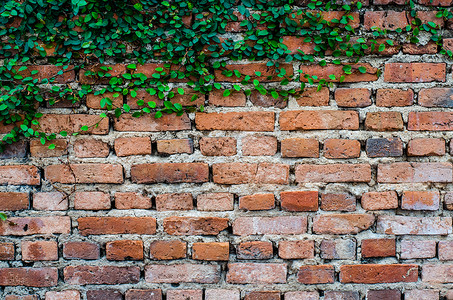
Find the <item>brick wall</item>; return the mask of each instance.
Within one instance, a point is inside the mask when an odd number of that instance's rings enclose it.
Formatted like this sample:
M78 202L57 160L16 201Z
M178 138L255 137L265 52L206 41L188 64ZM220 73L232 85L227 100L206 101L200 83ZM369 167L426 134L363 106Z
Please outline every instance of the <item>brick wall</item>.
M201 97L196 104L205 104L207 112L165 116L158 120L149 115L136 119L127 114L104 120L87 134L56 141L56 149L51 150L34 140L17 143L0 155L0 211L9 212L9 221L0 223L0 295L5 299L97 299L237 300L363 299L453 299L452 180L453 81L450 61L436 54L441 48L431 42L420 46L399 43L383 52L363 59L366 74L354 73L341 83L317 92L311 87L301 96L284 101L253 92L249 97L238 91L225 98L219 90ZM66 130L70 133L98 121L100 96L91 95L75 106L62 102L51 108L43 108L42 129L47 132ZM360 12L362 23L354 26L365 30L375 26L391 29L407 26L406 12L382 11L386 6ZM287 74L295 73L300 67L312 75L339 74L338 66L305 66L286 64ZM94 83L81 72L66 73L58 82ZM284 40L292 52L303 46L298 37L289 37ZM264 63L255 62L240 68L244 71L267 69ZM114 100L137 108L135 100L125 96ZM116 75L126 71L124 65L112 65ZM190 103L191 90L176 101ZM216 74L217 82L227 82L235 79ZM152 71L156 65L144 65L140 72ZM444 47L452 47L453 39L444 39ZM433 13L423 12L425 20L433 20ZM56 67L42 65L35 68L45 71ZM176 83L174 87L185 87L184 83ZM374 1L379 5L389 1Z

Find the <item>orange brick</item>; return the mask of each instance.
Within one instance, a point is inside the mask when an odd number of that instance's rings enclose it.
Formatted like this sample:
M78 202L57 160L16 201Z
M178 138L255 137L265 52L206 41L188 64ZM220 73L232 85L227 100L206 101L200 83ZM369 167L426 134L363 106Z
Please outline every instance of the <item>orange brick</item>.
M237 259L257 259L261 260L273 258L273 247L272 242L258 241L251 241L249 242L243 242L238 245L236 249L237 255Z
M144 256L143 255L143 241L125 240L117 240L119 241L114 241L106 243L106 258L109 260L121 261L124 260L143 260Z
M58 260L58 247L57 242L53 241L23 241L21 245L22 251L22 260L27 261L51 261Z
M170 194L164 194L156 196L156 211L179 210L189 210L193 209L193 198L191 193L174 193Z
M121 157L125 156L138 155L150 155L152 151L151 146L151 141L149 137L131 137L129 138L119 138L115 139L114 149L117 156Z
M324 156L327 158L359 158L361 149L360 142L356 140L340 139L327 139L324 143Z
M28 209L29 205L29 197L28 193L5 192L0 192L0 210L7 211L15 211L19 210Z
M420 82L445 82L446 78L446 63L386 63L384 71L384 80L387 82L394 82L398 83L407 82L411 82L415 83Z
M235 138L229 137L220 137L218 138L204 137L200 139L199 144L201 153L206 156L231 156L236 155L237 151L237 143Z
M385 192L370 192L362 194L361 203L362 207L366 210L377 210L394 209L398 208L398 197L396 191L387 191Z
M367 113L365 123L366 130L377 131L399 131L404 129L403 119L402 118L401 113L392 111L386 112L377 112Z
M315 246L314 241L304 240L297 241L280 241L278 247L279 258L280 257L284 259L305 259L314 258L314 252Z
M376 96L376 105L383 107L395 107L409 106L413 104L414 100L414 92L410 89L406 90L396 89L378 89Z
M103 210L110 209L111 207L110 195L106 193L102 192L76 192L74 198L74 209L81 210Z
M194 243L192 247L192 258L197 260L218 261L227 261L229 258L229 242L211 242L209 243Z
M277 152L277 138L272 136L260 136L254 135L256 136L247 136L242 139L242 155L247 156L259 156L263 155L268 156L275 155Z
M281 147L282 157L319 157L319 142L315 139L291 138L287 139L283 139L281 143Z
M395 239L363 239L362 242L362 258L379 257L390 257L396 255L396 244Z
M446 150L445 149L445 140L441 138L420 138L414 139L409 141L407 148L407 156L440 156L445 155Z
M172 139L168 140L158 140L157 143L157 150L160 154L164 154L168 155L184 153L190 154L193 153L193 141L190 139Z
M273 209L275 206L275 198L273 194L255 194L253 195L243 196L239 198L239 207L240 209L251 210L266 210Z
M151 202L151 198L148 197L138 193L128 192L119 192L115 193L115 205L117 209L147 209L151 208L152 204Z
M418 279L418 265L402 264L381 265L379 264L366 264L362 265L344 265L340 266L340 283L363 283L367 284L382 283L411 282L416 282Z
M284 191L280 193L282 209L289 211L318 211L318 191Z
M342 129L355 130L359 128L359 122L358 113L354 111L326 111L284 111L280 113L280 118L279 122L281 130L325 130Z
M335 90L335 99L338 106L343 107L364 107L372 105L371 98L371 92L369 89L361 88L352 89L344 88L339 88Z
M230 193L209 193L207 194L202 194L197 197L197 209L201 211L232 211L234 208L234 195Z
M187 247L185 242L175 240L173 241L155 241L151 242L150 247L150 258L158 260L168 260L184 258L186 257Z

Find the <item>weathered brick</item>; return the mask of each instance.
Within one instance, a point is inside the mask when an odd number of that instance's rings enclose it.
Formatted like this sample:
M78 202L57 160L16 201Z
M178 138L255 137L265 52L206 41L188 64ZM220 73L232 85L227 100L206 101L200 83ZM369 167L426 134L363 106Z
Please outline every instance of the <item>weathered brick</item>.
M110 284L110 285L138 283L140 279L140 268L135 266L124 267L116 266L68 266L63 269L65 283L72 285L91 285Z
M335 279L335 273L333 265L316 265L312 266L306 265L305 266L301 266L298 272L298 282L305 284L321 284L334 283Z
M86 134L103 135L108 134L109 130L109 118L102 118L98 115L78 114L65 115L61 114L45 114L39 119L40 125L39 130L46 133L53 133L57 132L66 131L69 135L81 131L82 126L90 126L99 123L99 125L88 128L89 130L82 132Z
M197 197L197 209L201 211L232 211L234 208L234 195L230 193L208 193L206 194L202 194Z
M0 210L7 211L15 211L19 210L28 209L29 205L29 197L28 193L6 192L0 192Z
M228 263L228 270L226 279L227 283L236 284L245 284L249 283L254 284L267 284L286 283L287 269L287 265L284 263Z
M422 266L422 281L424 282L437 283L453 283L453 264L426 264Z
M438 47L436 43L431 41L424 45L408 43L403 44L403 45L402 49L403 53L412 55L431 54L436 54L438 51Z
M393 111L389 111L385 112L375 112L367 113L365 121L365 126L366 130L375 131L399 131L404 129L404 125L401 113Z
M237 259L257 259L261 260L273 258L273 247L272 242L260 241L251 241L249 242L243 242L238 245L236 249L237 255Z
M116 155L120 157L126 156L137 155L150 155L152 151L151 146L151 139L148 137L131 137L129 138L119 138L115 139L114 147Z
M27 69L20 71L17 69L19 75L23 77L32 77L33 79L37 79L41 81L47 78L50 81L51 78L55 77L53 83L57 83L61 84L75 81L75 71L73 70L74 66L73 65L69 65L67 70L64 70L63 74L58 74L58 72L63 70L63 67L49 64L50 65L35 65L37 66L27 65ZM39 72L33 75L32 76L31 72L35 70ZM15 67L18 68L20 67Z
M324 294L324 300L335 300L339 299L343 300L359 300L360 298L359 293L356 291L326 291Z
M154 114L145 114L137 119L130 114L123 114L117 119L115 119L114 126L114 130L122 132L149 132L170 131L174 131L191 130L191 122L186 113L181 116L177 116L176 114L165 114L160 118L155 118Z
M22 236L38 234L53 234L62 233L66 234L70 233L71 229L71 222L70 217L64 216L52 216L50 217L14 217L8 218L8 222L0 222L0 235L7 235Z
M248 293L247 293L244 298L244 300L280 300L280 292L278 291L253 291Z
M367 284L382 283L411 282L416 282L418 279L418 266L411 264L392 264L388 265L372 264L364 264L362 265L344 265L340 266L340 283L363 283Z
M314 258L314 250L315 246L314 241L306 240L299 240L295 241L280 241L278 245L278 253L280 258L287 259L305 259Z
M407 300L415 300L419 299L430 300L439 300L439 290L406 290L404 294L404 299Z
M75 290L67 290L59 292L51 291L46 292L45 297L46 300L80 300L80 292Z
M386 63L384 71L384 80L387 82L394 82L398 83L407 82L411 82L415 83L422 82L445 82L446 78L446 63L415 63Z
M432 258L436 256L436 242L428 240L410 240L404 239L400 241L401 251L401 258L404 259L427 258Z
M257 79L263 82L281 81L286 77L278 77L276 71L276 67L269 67L264 63L251 63L247 64L230 64L226 65L225 69L230 71L237 70L244 75L248 75L252 78L250 80ZM216 81L235 82L239 82L243 80L243 77L239 78L234 75L230 77L224 75L222 70L216 69L214 73L215 79ZM293 76L293 66L290 64L280 64L279 69L283 68L286 72L286 76ZM260 72L262 76L257 76L255 72ZM270 76L272 78L266 78Z
M445 207L448 210L453 210L453 193L451 192L447 192L445 195L444 201Z
M286 292L284 298L286 300L319 300L319 293L316 291L295 291L293 292Z
M379 257L388 257L396 255L396 244L395 239L364 239L361 246L362 252L362 258Z
M254 211L257 210L266 210L273 209L275 206L275 198L273 194L255 194L253 195L243 196L239 198L239 208L242 209Z
M205 292L205 300L220 300L227 299L236 300L240 300L240 292L239 290L227 289L206 289Z
M317 91L317 88L313 88L307 87L309 88L304 89L303 93L298 97L296 99L298 105L303 106L328 106L329 104L329 90L327 87L323 87L320 91Z
M440 205L440 195L438 191L404 191L402 197L401 204L401 208L408 210L438 210Z
M326 214L324 215L318 215L314 217L313 222L313 231L317 234L356 234L362 231L369 229L374 223L375 219L373 215L367 214Z
M427 112L409 112L408 119L408 123L407 128L411 131L449 131L453 130L453 112L443 111L431 111Z
M208 217L174 217L168 217L164 219L163 224L164 231L168 234L173 235L216 235L228 227L228 218Z
M129 289L125 294L125 300L162 300L162 290L158 289ZM119 299L123 299L122 297Z
M250 100L253 104L253 105L261 107L272 107L283 108L287 106L287 100L283 99L282 97L278 97L276 100L272 95L268 94L262 95L259 91L255 90L253 90L250 95Z
M110 100L111 102L113 107L122 107L123 105L123 97L124 96L119 93L110 92L106 92L102 94L91 93L86 96L86 105L88 108L97 109L106 109L107 107L107 103L103 106L101 106L101 103L102 99L106 98Z
M105 157L109 156L109 147L107 143L100 140L89 138L79 139L75 141L73 146L74 152L76 157L82 158Z
M147 209L151 208L152 204L151 202L151 198L141 194L132 192L118 192L116 193L115 194L115 207L118 209Z
M224 91L222 90L214 90L209 93L209 105L217 106L230 107L241 107L246 105L246 98L245 94L241 91L232 91L230 95L226 97L223 96Z
M336 102L339 107L364 107L372 105L371 98L371 90L364 88L339 88L335 90L335 98Z
M15 256L15 248L14 243L7 242L4 242L0 243L0 260L14 260Z
M378 233L382 233L396 235L444 235L451 234L452 230L452 217L421 217L399 216L386 216L382 215L378 217L376 230Z
M321 209L327 211L355 211L356 207L356 197L348 193L327 193L325 194L321 194Z
M41 180L40 175L38 168L34 166L20 165L6 165L4 166L0 166L0 185L39 185Z
M333 240L323 240L320 247L321 253L321 257L325 259L347 259L351 260L355 259L356 255L356 241L352 239L337 239Z
M282 43L287 47L291 54L299 54L303 56L305 54L313 54L315 53L314 48L315 47L314 43L310 42L304 42L304 38L303 37L291 36L284 36L283 39Z
M367 164L331 164L323 165L301 164L297 164L295 174L297 183L316 182L369 182L371 179L371 167Z
M453 98L452 100L453 93L453 89L449 88L428 88L426 89L422 89L419 91L418 104L425 107L442 107L449 108L453 107Z
M82 217L77 219L79 231L82 235L92 235L115 234L141 234L145 235L147 234L151 235L156 233L156 219L151 217Z
M237 235L272 234L286 235L295 234L301 234L307 232L307 217L303 216L281 216L277 217L238 217L233 223L233 234Z
M18 286L41 287L47 287L56 286L58 281L58 269L51 267L43 267L39 268L0 268L0 286Z
M453 241L439 241L438 246L438 252L439 260L453 260Z
M382 107L398 107L409 106L413 104L414 100L414 92L410 89L406 90L396 89L378 89L376 95L376 105Z
M167 293L167 300L202 300L203 298L203 290L200 289L196 290L191 290L186 289L182 290L168 290Z
M324 156L327 158L358 158L360 155L361 147L360 142L356 140L340 139L327 139L324 143Z
M359 128L359 120L358 113L354 111L330 111L326 110L320 111L302 111L285 111L281 112L279 122L281 130L287 130L291 131L298 130L341 130L339 129L356 130Z
M373 67L367 63L360 63L358 64L351 64L351 74L345 74L343 70L343 66L334 64L328 64L324 66L316 65L302 65L301 69L303 72L300 78L302 82L308 82L307 78L305 78L305 74L308 74L310 76L317 76L318 80L315 80L315 82L321 79L325 79L332 82L340 82L341 78L344 76L343 82L361 82L376 81L378 78L377 73L378 69ZM365 73L360 72L359 69L361 67L366 67ZM329 75L335 75L335 80L330 79Z
M174 240L168 241L155 241L151 242L149 248L150 254L150 258L158 260L166 260L184 258L186 257L187 247L185 242Z
M367 140L366 145L366 151L368 157L398 157L403 155L403 144L400 138L373 138Z
M192 264L187 263L183 264L161 265L149 265L145 267L145 281L149 283L181 283L185 282L190 283L190 282L197 283L217 283L220 279L220 266L211 264Z
M122 64L110 64L102 65L96 64L98 65L92 65L80 70L79 81L83 84L104 84L108 83L111 77L118 77L125 73L126 73L126 65ZM106 74L110 74L110 76L105 76ZM93 72L92 74L89 72Z
M197 113L195 119L196 128L199 130L205 130L210 131L214 130L237 131L274 131L275 113L273 112L226 112L224 113Z
M191 193L174 193L170 194L165 194L157 195L155 201L156 199L156 211L179 210L189 210L193 209L193 198Z
M216 261L228 261L229 257L229 242L210 242L208 243L194 243L192 247L192 258L197 260Z
M131 180L135 183L181 183L185 182L200 183L208 181L209 173L209 166L205 163L152 163L150 164L145 164L133 165L131 168Z
M68 153L67 147L69 143L65 140L61 139L56 139L51 141L47 141L44 145L39 141L41 140L31 140L30 143L30 152L31 156L36 157L42 158L49 157L57 157L65 155ZM54 149L49 149L49 146L52 144L56 145Z
M281 201L281 205L282 209L289 211L318 211L318 191L284 191L280 193Z
M362 194L361 203L362 207L366 210L377 210L394 209L398 208L398 197L396 191L387 191L385 192L370 192Z
M256 135L252 136L247 136L242 139L242 155L247 156L271 156L277 154L277 138L272 136L267 136Z
M110 195L106 193L102 192L76 192L74 196L74 209L81 210L103 210L110 209L111 207Z
M67 242L63 244L63 257L66 259L75 259L94 260L100 258L100 248L98 244L90 242Z
M282 157L312 157L316 158L319 157L319 142L315 139L293 138L289 138L281 141L281 147Z
M273 184L288 184L289 180L289 165L283 164L261 163L257 164L247 163L215 163L212 168L214 183L223 184L243 184L250 183Z
M123 183L123 166L116 164L97 164L94 163L90 164L70 164L50 165L44 168L45 179L53 183L64 183L68 184L79 183L111 183L116 184Z
M419 138L417 139L413 139L409 141L407 148L407 156L441 156L446 154L445 145L445 140L441 138Z
M390 290L369 290L367 293L367 300L379 300L383 299L390 300L401 300L401 292L398 290L392 290L388 289Z
M114 241L106 243L106 258L109 260L114 260L118 261L127 260L143 260L144 256L143 255L143 241L127 240L117 240L119 241Z
M157 143L157 149L158 153L168 155L185 153L189 154L193 153L193 143L192 139L171 139L169 140L158 140Z
M364 26L366 30L370 30L374 27L387 30L394 31L398 28L404 29L409 24L406 16L406 12L388 11L366 11L364 17ZM380 5L384 3L379 2Z
M199 144L201 153L206 156L231 156L236 155L237 151L237 142L235 138L229 137L217 137L219 138L211 137L204 137L200 139Z
M24 241L21 243L22 255L22 260L27 261L53 261L58 260L58 247L57 242L53 241Z
M406 183L429 182L452 182L453 175L451 163L427 163L405 162L396 162L398 163L383 164L379 164L378 167L377 181L380 183Z
M24 296L14 295L6 295L4 299L5 300L39 300L38 295L28 295Z
M62 193L58 192L39 192L33 194L33 208L37 210L63 211L68 209L68 196Z

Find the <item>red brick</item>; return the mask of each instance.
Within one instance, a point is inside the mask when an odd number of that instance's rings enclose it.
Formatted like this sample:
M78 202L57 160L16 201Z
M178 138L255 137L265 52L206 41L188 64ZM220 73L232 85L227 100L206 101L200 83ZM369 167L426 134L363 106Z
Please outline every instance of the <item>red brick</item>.
M373 0L373 4L378 5L387 5L391 4L400 5L404 5L408 3L408 1L406 0Z
M207 182L209 178L209 166L205 163L152 163L150 164L145 164L133 165L131 168L131 180L135 183L185 183L183 182L198 183Z
M199 195L198 194L197 201L197 209L201 211L232 211L234 208L234 195L230 193L208 193Z
M106 193L102 192L76 192L74 198L74 209L79 210L105 210L111 208L110 195Z
M187 247L185 242L174 240L169 241L152 241L149 247L150 255L150 259L163 260L178 259L186 257Z
M11 295L7 295L4 300L39 300L38 295L29 295L25 296Z
M97 94L88 94L86 97L86 105L88 108L97 109L107 109L107 105L103 106L102 108L101 103L102 99L106 98L110 99L113 108L120 107L124 106L123 105L123 95L119 93L109 92L104 92L106 93L95 95ZM116 93L117 97L113 97Z
M439 300L439 290L431 290L425 289L427 290L406 290L404 294L404 299L407 300L415 300L419 299L430 300Z
M240 292L239 290L221 289L206 289L205 292L205 300L221 300L225 299L234 300L240 300Z
M414 131L419 130L428 131L449 131L453 130L453 113L444 111L432 111L430 112L409 112L408 119L408 130Z
M76 157L82 158L105 157L109 156L109 148L108 144L100 140L88 138L84 139L80 139L75 141L73 146L74 152Z
M94 126L83 132L87 134L103 135L108 134L109 130L109 118L102 118L98 115L76 114L69 115L57 114L45 114L39 119L40 125L40 131L47 133L51 133L65 131L69 134L72 134L76 132L80 132L82 126L90 126L100 122L98 126Z
M171 139L169 140L158 140L157 143L157 149L158 153L163 154L169 155L176 154L184 153L191 154L193 153L193 141L190 139Z
M46 292L45 297L46 300L80 300L80 292L75 290L67 290L59 292L51 291Z
M114 147L116 155L120 157L126 156L137 155L150 155L152 151L151 148L151 139L148 137L131 137L129 138L119 138L115 139Z
M436 256L436 241L424 240L408 240L404 239L400 242L401 250L401 256L400 254L401 259L406 259L427 258L432 258Z
M419 92L419 96L418 101L419 105L426 107L446 107L450 108L453 107L453 102L452 97L453 93L453 89L449 88L429 88L427 89L421 89Z
M100 249L98 244L89 242L67 242L63 244L63 257L66 259L75 259L94 260L100 258Z
M3 243L0 243L0 260L14 260L15 256L15 248L14 243L5 242L1 242Z
M140 279L140 268L135 266L126 267L114 266L68 266L64 268L64 282L71 285L112 284L110 285L125 284L138 283Z
M362 194L361 203L362 207L366 210L377 210L394 209L398 208L398 197L396 191L387 191L385 192L370 192Z
M230 64L225 67L225 69L230 71L237 70L244 75L249 75L251 78L251 80L257 79L261 82L265 82L282 81L285 77L289 76L293 76L293 66L290 64L280 64L279 69L285 69L287 75L283 77L279 77L275 67L269 67L264 63L250 63L248 64ZM215 81L232 82L240 82L245 78L243 77L239 78L234 75L230 77L223 75L223 71L219 69L214 70ZM260 72L262 76L257 76L255 72ZM267 77L272 76L270 79Z
M368 157L398 157L403 155L403 144L400 138L394 138L372 138L367 140L366 145L366 151Z
M321 258L326 259L342 259L355 260L356 256L356 241L352 239L336 239L334 240L323 240L320 247L321 253Z
M193 198L191 193L175 193L171 194L163 194L156 196L156 211L179 210L189 210L193 209Z
M148 197L144 195L138 193L128 192L118 192L116 193L115 194L115 205L117 209L147 209L151 208L152 204L151 202L151 198Z
M145 267L145 281L149 283L181 283L185 282L190 283L216 283L220 281L220 269L219 265L209 264L204 265L200 264L192 264L186 263L184 264L160 265L149 265Z
M260 241L251 241L249 242L242 242L238 245L236 249L237 255L237 259L253 259L262 260L269 259L273 257L273 247L272 242Z
M293 138L289 138L281 141L281 147L282 157L312 157L316 158L319 157L319 142L315 139Z
M308 82L304 74L308 74L310 76L316 76L319 78L315 82L321 79L325 79L331 82L340 82L340 78L344 76L343 82L347 83L350 82L361 82L376 81L378 78L377 73L378 69L373 67L367 63L360 63L358 64L351 64L351 74L345 74L343 70L343 65L329 64L325 66L313 65L302 65L301 69L303 72L300 78L302 82ZM366 72L362 74L359 70L360 67L366 67ZM329 75L335 75L336 79L335 80L329 79Z
M396 246L395 239L363 239L362 242L362 258L379 257L387 257L396 256Z
M214 90L210 92L209 97L209 105L217 106L232 107L241 107L246 105L246 97L244 93L240 91L232 91L230 95L226 97L223 96L224 92L224 90Z
M153 95L149 95L151 94L145 90L141 89L139 89L135 92L137 92L137 96L134 98L128 95L127 98L127 103L131 108L132 109L138 109L146 107L148 102L152 102L156 103L156 106L160 108L161 107L163 107L163 100L159 98L157 94ZM136 102L140 100L144 100L144 104L143 106L139 106Z
M138 118L134 117L130 114L123 114L117 119L115 119L114 126L114 130L124 132L124 131L137 132L149 132L172 131L191 130L191 123L186 113L179 117L175 114L165 114L160 118L155 118L154 114L145 114Z
M32 77L33 79L37 79L41 81L45 79L49 79L49 82L51 77L55 77L53 83L57 83L61 84L75 81L75 71L73 70L74 66L70 65L61 75L57 74L58 72L63 70L63 66L49 65L38 65L34 66L28 65L26 69L22 71L18 71L20 67L14 67L18 72L18 74L25 78L26 77ZM38 73L33 75L30 73L35 70L38 70Z
M424 282L437 283L452 283L453 281L453 264L426 264L422 266L422 281Z
M298 272L298 282L305 284L319 284L334 283L335 279L335 273L333 265L319 265L311 266L307 265L305 266L301 266Z
M362 231L369 229L374 223L375 219L373 215L367 214L326 214L324 215L318 215L314 217L313 222L313 231L317 234L356 234Z
M183 290L168 290L167 293L167 300L202 300L203 298L203 290L200 289L196 290L190 290L187 289Z
M156 233L156 219L151 217L82 217L78 218L79 230L80 234L85 235L122 234L134 234L151 235Z
M121 261L124 260L143 260L144 256L143 255L143 241L127 240L117 240L119 241L106 242L106 258L109 260Z
M306 240L297 240L295 241L280 241L278 247L278 254L280 258L287 259L309 259L314 258L315 245L314 241Z
M285 111L281 112L279 122L281 130L327 130L340 129L357 130L359 127L359 120L358 113L354 111L330 111L324 110L322 111Z
M409 141L407 148L407 156L440 156L445 155L446 151L445 150L445 140L441 138L420 138L414 139Z
M214 113L197 113L195 119L196 128L199 130L206 130L210 131L214 130L235 131L274 131L275 113L273 112L264 112L256 111L254 112L236 112Z
M287 100L285 100L281 97L278 97L276 100L272 95L268 94L264 95L259 92L260 91L254 90L253 89L250 96L250 100L254 106L265 107L270 107L283 108L287 106Z
M413 105L414 99L414 92L410 89L406 90L396 89L378 89L376 95L376 106L385 107L398 107L409 106Z
M129 289L125 294L125 299L128 300L162 300L162 291L159 289L148 289L144 290L134 289ZM122 297L118 300L122 300L123 298Z
M451 192L447 192L445 195L444 201L445 207L448 210L453 210L453 193Z
M44 168L45 179L53 183L64 183L68 184L79 183L111 183L116 184L123 183L123 167L118 164L100 164L93 163L89 164L69 164L51 165Z
M301 164L297 164L295 174L297 183L314 182L369 182L371 179L371 167L367 164L333 164L323 165Z
M194 243L192 247L192 258L196 260L217 261L228 261L229 257L229 242L210 242L208 243Z
M315 44L311 42L304 42L305 37L289 36L283 36L283 38L282 43L287 47L290 52L290 54L299 54L303 56L305 54L314 54L315 52L314 50Z
M174 92L174 96L168 100L172 102L173 103L178 103L182 105L183 106L200 106L205 104L205 95L201 93L197 92L192 89L184 89L184 94L182 95L176 90L178 89L174 89L170 92ZM192 99L196 94L196 97L193 101Z
M62 193L58 192L39 192L33 194L33 208L37 210L63 211L68 209L68 196Z
M393 111L389 111L385 112L375 112L367 113L365 121L365 126L366 130L377 131L399 131L404 129L404 125L401 113Z
M200 139L199 144L202 155L209 156L231 156L236 155L237 151L237 142L235 138L229 137L222 137L214 138L208 137L204 137Z
M377 233L382 233L394 235L446 235L452 233L452 217L421 217L399 216L386 216L382 215L378 216L376 230Z
M40 185L40 174L38 168L34 166L20 165L7 165L3 166L0 166L0 185Z
M275 198L273 194L255 194L253 195L243 196L239 198L239 208L242 209L254 211L257 210L266 210L273 209L275 206Z
M324 194L321 194L321 209L325 211L355 211L356 207L356 199L353 195L346 193L340 193L336 194L332 193L328 193Z
M247 136L242 139L242 155L247 156L271 156L277 154L277 138L272 136L262 136L257 135L253 136Z
M356 140L340 139L327 139L324 143L324 156L327 158L358 158L360 155L361 147L360 142Z
M163 220L163 226L164 230L167 234L174 235L217 235L228 227L228 218L208 217L175 217L168 217Z
M319 293L316 291L295 291L293 292L286 292L284 298L286 300L319 300Z
M453 39L451 38L444 38L442 42L443 42L442 49L446 50L447 51L453 51ZM450 29L451 27L451 22L447 22L447 23L449 26Z
M403 45L402 49L403 53L412 55L431 54L436 54L438 51L438 47L436 43L432 42L428 42L427 44L423 45L414 44L410 43L403 44Z
M278 291L253 291L248 293L247 293L244 298L244 300L280 300L280 292Z
M452 166L450 163L441 163L443 162L435 163L397 162L398 163L384 164L378 164L378 170L377 181L380 183L406 183L429 182L452 182L452 175L453 177Z
M23 241L21 245L22 253L22 260L27 261L53 261L58 260L58 247L57 242L53 241Z
M29 205L29 197L28 193L5 192L0 192L0 210L7 211L15 211L19 210L28 209Z
M44 267L40 268L0 268L0 286L17 286L40 287L47 287L56 286L58 282L58 269L50 267Z
M234 235L238 235L273 234L282 235L301 234L306 233L307 229L307 216L280 216L278 217L239 217L235 219L232 226Z
M56 139L51 141L47 141L44 145L39 141L41 140L31 140L30 143L30 152L31 156L36 157L44 158L45 157L57 157L65 155L67 155L68 152L67 147L68 143L66 140L60 139ZM49 146L52 144L56 145L54 149L49 149Z
M411 264L392 264L388 265L370 264L364 265L346 265L340 266L340 283L363 283L367 284L382 283L411 282L416 282L418 279L418 266Z
M438 248L438 252L439 260L453 260L453 242L451 241L439 241Z
M339 88L335 90L335 98L336 102L339 107L364 107L372 105L371 98L371 90L364 88L354 88L356 89L348 88Z
M102 65L96 64L98 65L92 65L80 70L79 79L80 83L85 84L107 84L111 77L120 77L121 75L126 73L126 65L122 64ZM101 67L106 67L112 70L101 69ZM95 74L90 75L86 72L94 72ZM112 76L105 76L105 74L109 74Z
M398 290L368 290L367 295L367 300L379 300L383 299L390 300L401 300L401 292Z
M328 106L329 104L329 89L326 87L321 88L318 92L317 88L310 88L310 87L305 89L299 97L296 97L296 100L299 106Z
M356 300L360 300L360 297L358 292L356 291L325 291L324 296L324 300L335 300L339 299Z
M284 191L280 193L281 201L281 205L282 209L289 211L318 211L318 191Z
M388 11L366 11L364 17L364 27L366 30L370 30L374 27L387 30L394 31L398 28L405 29L406 26L409 25L407 17L406 12Z
M445 82L446 78L446 63L386 63L384 73L384 80L387 82L396 82L400 83L405 82L411 82L415 83L420 82L431 82L435 81L440 82Z
M287 269L287 265L284 263L229 263L226 278L227 283L236 284L245 284L249 283L254 284L267 284L286 283Z
M212 168L214 182L220 184L244 184L248 183L273 184L288 184L289 180L289 165L283 164L262 163L258 164L246 163L215 163Z
M71 222L70 217L64 216L52 216L50 217L14 217L8 218L8 222L0 222L0 235L8 236L6 235L22 236L38 234L53 234L62 233L69 234L71 230Z
M440 205L440 195L438 191L404 191L402 197L401 204L401 208L408 210L438 210Z

